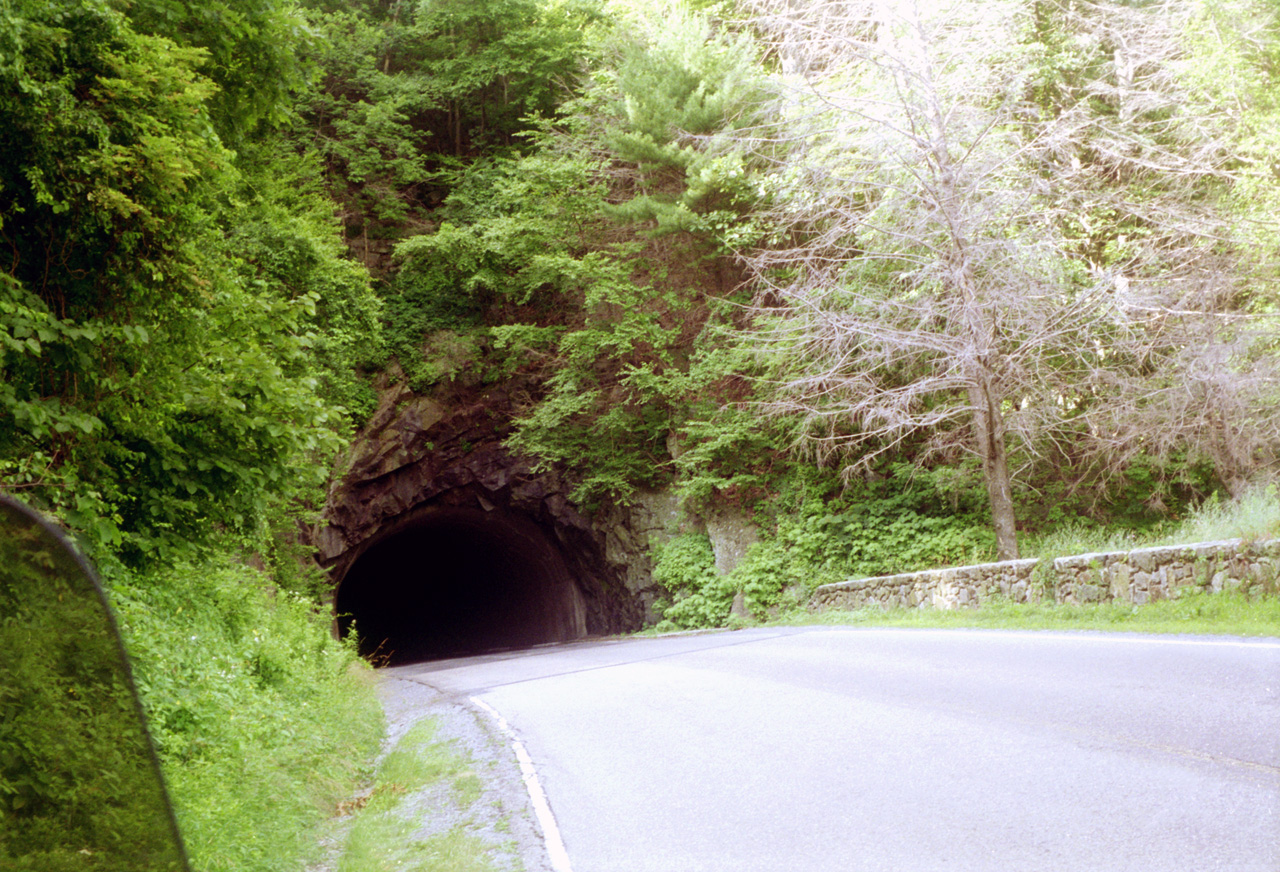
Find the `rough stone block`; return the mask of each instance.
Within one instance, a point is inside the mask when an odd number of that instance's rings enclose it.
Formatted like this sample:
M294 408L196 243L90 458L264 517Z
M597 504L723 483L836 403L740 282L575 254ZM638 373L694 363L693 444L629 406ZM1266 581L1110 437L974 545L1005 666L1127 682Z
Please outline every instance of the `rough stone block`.
M1075 593L1076 603L1088 603L1097 602L1102 599L1102 588L1094 584L1084 584L1077 587Z
M747 551L759 538L758 530L749 515L743 511L725 509L706 518L705 525L707 533L712 545L717 573L723 575L735 569L743 560Z
M1145 588L1144 573L1137 573L1131 577L1130 567L1123 563L1117 563L1110 569L1109 590L1112 599L1124 601L1132 601L1132 588L1136 586Z
M1237 539L1198 543L1191 546L1196 557L1211 558L1234 553L1241 544L1241 540Z
M1171 568L1170 566L1161 566L1152 578L1147 589L1159 592L1167 592L1171 586L1169 575Z

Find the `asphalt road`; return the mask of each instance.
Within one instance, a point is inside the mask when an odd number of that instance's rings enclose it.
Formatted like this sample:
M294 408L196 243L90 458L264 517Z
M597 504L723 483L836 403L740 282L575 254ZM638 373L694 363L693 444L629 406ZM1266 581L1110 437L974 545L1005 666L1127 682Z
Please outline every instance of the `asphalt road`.
M1003 872L1090 870L1280 872L1280 640L1092 634L807 628L576 643L507 654L401 667L387 671L462 698L477 699L506 718L528 751L560 828L572 872L817 872L821 870L999 870Z

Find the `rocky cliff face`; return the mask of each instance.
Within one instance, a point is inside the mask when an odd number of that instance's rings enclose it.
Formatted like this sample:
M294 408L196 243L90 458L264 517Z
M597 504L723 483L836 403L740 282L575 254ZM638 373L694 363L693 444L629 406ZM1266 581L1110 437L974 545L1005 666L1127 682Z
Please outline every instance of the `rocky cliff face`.
M443 401L396 387L385 391L378 411L353 445L345 471L331 489L315 541L323 564L332 570L336 589L369 548L411 527L462 512L482 513L487 523L466 528L478 530L475 547L484 549L487 535L510 550L519 539L510 531L536 529L562 562L582 608L585 633L598 634L636 629L644 622L649 580L649 536L667 523L674 508L657 499L628 510L609 506L589 517L567 499L572 486L562 471L535 471L529 460L514 455L502 445L513 413L512 392L520 386L504 385ZM459 572L451 583L467 584L465 573ZM433 555L423 554L424 565L429 565Z

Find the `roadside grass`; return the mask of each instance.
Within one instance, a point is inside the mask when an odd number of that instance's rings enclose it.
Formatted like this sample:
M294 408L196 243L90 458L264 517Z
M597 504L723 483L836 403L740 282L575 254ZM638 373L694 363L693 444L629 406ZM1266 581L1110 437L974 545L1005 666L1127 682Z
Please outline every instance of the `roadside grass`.
M1178 527L1176 531L1157 544L1174 544L1184 542L1239 538L1249 541L1257 541L1280 537L1280 492L1275 484L1262 487L1256 487L1246 492L1237 500L1223 502L1213 499L1206 501Z
M1136 606L1125 603L1076 605L1048 603L1021 604L1002 600L989 601L975 608L944 610L931 608L834 610L813 613L796 611L769 621L767 625L827 625L880 627L973 628L1028 630L1068 630L1176 634L1190 634L1280 637L1280 597L1249 597L1236 593L1211 593L1188 590L1176 598Z
M276 588L266 575L230 558L211 559L152 573L116 576L110 592L133 661L135 681L140 691L193 868L199 872L269 872L301 868L319 854L318 838L337 804L370 775L385 724L372 675L352 646L332 639L329 619L308 599Z
M466 812L481 796L480 778L474 770L474 761L450 743L437 740L438 722L430 717L415 724L383 759L364 807L357 812L336 872L496 872L493 847L474 833L465 818ZM414 800L432 787L431 802L448 802L460 822L443 832L423 833L421 823L422 811Z
M1236 500L1222 501L1214 497L1204 502L1177 524L1166 524L1144 530L1129 530L1070 523L1043 535L1028 537L1022 548L1024 557L1050 558L1083 554L1133 550L1141 548L1241 538L1246 541L1259 541L1280 537L1280 492L1275 484L1253 487Z

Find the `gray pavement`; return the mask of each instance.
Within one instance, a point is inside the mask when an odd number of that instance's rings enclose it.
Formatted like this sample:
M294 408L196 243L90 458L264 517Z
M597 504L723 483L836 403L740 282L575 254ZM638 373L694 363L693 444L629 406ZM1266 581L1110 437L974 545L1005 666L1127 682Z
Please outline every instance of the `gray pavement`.
M1122 635L822 628L796 628L579 643L387 670L460 698L476 697L505 716L530 752L560 828L573 872L639 872L865 870L1099 870L1280 872L1280 640Z

